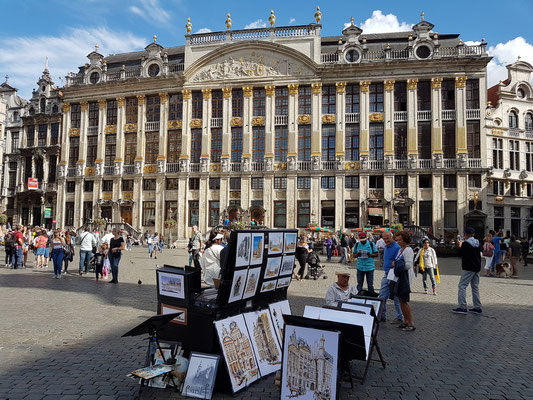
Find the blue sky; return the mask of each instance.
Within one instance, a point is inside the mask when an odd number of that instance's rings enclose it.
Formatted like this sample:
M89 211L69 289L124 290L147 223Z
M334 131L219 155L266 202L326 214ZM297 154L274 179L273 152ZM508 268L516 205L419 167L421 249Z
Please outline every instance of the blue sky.
M391 1L331 1L326 2L292 1L273 1L266 3L255 1L210 1L160 0L92 0L14 1L2 0L2 27L0 31L0 76L9 75L11 84L20 89L21 96L28 97L43 69L46 55L50 58L50 71L57 85L61 85L60 77L88 61L85 57L97 42L103 55L140 49L150 43L154 34L158 35L158 42L165 47L184 44L185 25L187 17L191 17L193 32L225 30L226 13L230 11L234 29L265 26L271 9L275 10L276 26L305 24L313 22L317 4L321 7L322 14L323 36L339 34L352 15L356 24L368 33L406 30L419 21L421 11L425 11L426 19L435 25L435 31L441 33L460 33L463 41L478 41L485 37L489 45L489 50L495 58L489 67L489 82L493 83L506 77L505 65L516 60L517 55L533 63L533 28L531 22L533 0L511 0L512 9L500 1L490 0L442 1L435 4L417 0L405 2Z

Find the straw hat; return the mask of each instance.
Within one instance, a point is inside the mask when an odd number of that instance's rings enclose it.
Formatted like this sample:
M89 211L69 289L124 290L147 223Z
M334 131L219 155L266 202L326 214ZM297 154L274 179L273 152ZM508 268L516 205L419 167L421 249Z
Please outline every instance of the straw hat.
M335 272L336 275L342 275L350 277L351 276L351 272L347 270L340 270Z

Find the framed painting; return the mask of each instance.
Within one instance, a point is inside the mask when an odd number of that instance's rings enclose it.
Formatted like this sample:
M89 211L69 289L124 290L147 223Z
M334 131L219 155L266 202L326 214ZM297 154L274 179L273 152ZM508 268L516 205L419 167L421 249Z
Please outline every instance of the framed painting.
M249 269L239 270L235 271L230 292L228 303L230 303L241 300L244 292L248 270Z
M261 266L256 268L251 268L249 269L245 287L242 299L247 299L255 296L260 278L261 272Z
M204 399L211 399L220 357L219 355L215 355L193 352L190 353L189 365L182 391L182 396Z
M283 258L280 271L279 276L291 275L294 269L295 263L295 255L284 255Z
M269 232L268 236L269 240L268 253L269 255L274 254L281 254L283 251L283 232Z
M164 272L158 271L158 280L159 294L162 296L172 297L180 299L185 299L184 275Z
M261 265L263 262L263 254L265 245L264 240L264 233L252 233L251 240L251 254L250 265Z
M171 323L173 323L181 325L187 325L187 310L186 308L178 307L161 303L160 306L159 314L165 315L166 314L170 314L178 312L182 313L171 321Z
M263 278L266 279L276 278L279 274L281 266L282 257L280 256L278 257L271 257L267 259L267 261L264 276Z
M238 233L237 238L237 243L235 265L237 267L248 266L250 265L251 241L251 233Z
M280 369L282 357L281 348L275 334L272 320L268 309L264 309L256 312L251 312L243 314L256 358L261 376L263 377L272 373Z
M279 302L269 304L269 309L274 328L275 333L279 343L282 345L283 340L284 324L283 315L290 315L291 313L290 305L288 300L284 300Z

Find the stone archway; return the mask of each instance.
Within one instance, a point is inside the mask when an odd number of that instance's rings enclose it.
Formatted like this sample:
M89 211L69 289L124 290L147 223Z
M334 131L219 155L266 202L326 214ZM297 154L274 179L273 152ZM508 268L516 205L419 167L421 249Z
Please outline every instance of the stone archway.
M264 225L264 221L265 215L266 210L263 207L259 206L253 206L248 210L249 212L251 221L256 221L254 222L258 225Z

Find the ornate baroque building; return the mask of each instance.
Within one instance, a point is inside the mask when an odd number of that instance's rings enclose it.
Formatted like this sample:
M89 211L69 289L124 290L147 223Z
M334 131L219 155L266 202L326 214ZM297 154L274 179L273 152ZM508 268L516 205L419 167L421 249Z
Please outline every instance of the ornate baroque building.
M496 230L500 228L518 237L526 236L533 237L533 91L531 83L532 65L520 60L508 66L508 78L488 90L489 105L486 115L486 122L489 150L488 154L490 170L488 182L488 225Z
M274 28L275 16L271 13L269 28L232 31L230 16L226 21L227 31L191 35L192 25L188 21L184 47L163 47L155 40L142 51L105 57L96 50L88 55L89 62L66 78L63 111L63 142L59 172L57 213L59 225L76 227L97 216L130 223L137 229L163 231L166 219L176 219L179 238L188 237L191 225L199 225L202 232L220 223L222 216L252 218L272 227L305 227L310 223L340 229L397 221L433 229L435 235L462 229L469 202L476 197L486 204L486 194L481 184L485 178L487 156L480 110L486 107L486 43L467 47L456 34L437 34L424 18L407 33L366 34L353 23L335 37L322 37L319 10L314 24Z

